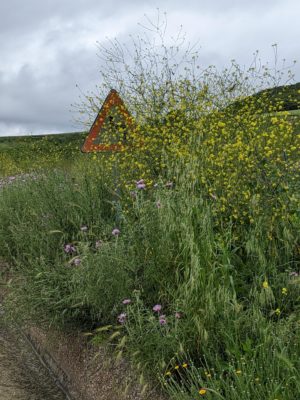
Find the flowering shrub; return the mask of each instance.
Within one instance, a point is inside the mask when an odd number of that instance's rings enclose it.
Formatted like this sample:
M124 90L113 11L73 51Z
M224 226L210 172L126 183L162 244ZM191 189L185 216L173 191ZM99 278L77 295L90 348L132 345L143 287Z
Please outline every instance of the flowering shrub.
M268 220L269 228L267 234L271 241L275 236L274 220L292 220L297 212L300 200L296 193L299 185L300 171L298 167L300 154L300 140L294 120L288 112L275 113L280 110L280 103L268 103L268 97L262 94L259 98L247 97L240 101L239 108L228 106L222 109L208 108L213 98L200 96L199 102L188 103L180 98L173 110L169 110L168 118L159 124L153 125L140 125L135 131L130 133L130 143L125 144L121 152L109 155L105 160L108 170L118 169L118 181L122 188L145 190L150 188L159 175L164 176L168 168L175 173L181 166L185 166L184 178L186 187L197 187L210 201L218 223L225 219L236 224L252 224L260 218ZM193 88L195 94L200 90L197 86ZM173 182L168 182L166 187L172 187ZM134 185L134 178L139 179ZM194 118L189 117L192 112Z
M300 138L288 113L284 113L271 117L268 113L278 111L279 104L269 107L263 95L260 101L255 101L255 98L246 98L239 112L224 111L213 114L204 121L201 131L201 137L194 140L195 148L196 167L191 169L191 176L207 194L213 199L212 204L215 211L231 218L241 223L252 223L260 217L270 218L270 238L273 234L272 225L275 219L285 219L292 218L299 204L299 198L295 197L295 190L299 181L299 170L298 165L300 153Z

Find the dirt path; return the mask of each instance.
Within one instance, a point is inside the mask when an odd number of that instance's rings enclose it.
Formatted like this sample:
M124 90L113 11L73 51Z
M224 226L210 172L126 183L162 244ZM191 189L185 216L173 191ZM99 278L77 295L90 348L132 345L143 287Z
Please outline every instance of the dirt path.
M61 390L56 385L53 378L41 363L28 342L17 330L6 326L3 315L0 307L0 400L67 400L67 398Z

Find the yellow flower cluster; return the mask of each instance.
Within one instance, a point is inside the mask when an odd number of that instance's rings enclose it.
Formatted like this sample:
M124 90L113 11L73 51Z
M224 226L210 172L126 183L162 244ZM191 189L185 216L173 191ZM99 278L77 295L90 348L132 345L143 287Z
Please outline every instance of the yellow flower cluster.
M272 226L275 219L287 220L290 216L287 204L295 210L300 200L294 193L293 187L300 178L299 158L300 154L300 136L295 133L294 121L288 112L275 113L281 105L268 104L263 96L258 100L254 97L243 99L239 107L230 106L214 109L212 99L206 100L201 96L193 102L183 96L178 99L170 97L168 106L158 104L156 113L141 121L128 131L121 150L105 158L109 170L113 170L116 165L122 181L130 187L136 179L152 180L164 173L175 162L184 167L186 179L201 188L202 194L206 194L215 213L240 224L253 224L262 215L270 214L270 231L268 235L269 240L273 240ZM124 126L118 136L124 137Z

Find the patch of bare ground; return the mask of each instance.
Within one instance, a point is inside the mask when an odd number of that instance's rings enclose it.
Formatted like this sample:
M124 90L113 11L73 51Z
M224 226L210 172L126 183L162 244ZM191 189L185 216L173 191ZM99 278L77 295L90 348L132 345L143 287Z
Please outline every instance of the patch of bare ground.
M107 345L97 348L88 343L86 337L79 333L68 334L52 330L46 332L38 328L31 327L28 331L29 337L41 356L49 366L72 397L77 400L144 400L148 399L163 400L167 400L164 396L154 389L142 394L142 388L138 383L138 379L128 364L124 359L120 361L116 361Z
M68 398L56 380L54 375L52 375L46 365L43 365L24 334L14 325L8 323L4 316L3 309L0 302L0 400L67 400Z

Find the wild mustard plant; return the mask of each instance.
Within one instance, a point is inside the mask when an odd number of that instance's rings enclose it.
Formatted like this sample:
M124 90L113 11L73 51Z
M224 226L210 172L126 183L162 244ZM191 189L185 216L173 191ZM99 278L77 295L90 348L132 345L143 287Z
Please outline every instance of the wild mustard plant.
M267 236L271 242L276 235L273 228L275 220L291 220L298 209L299 198L296 193L299 170L298 166L299 150L298 119L285 110L298 108L300 101L299 85L288 90L284 85L272 91L264 89L284 77L282 72L275 67L275 75L266 65L255 71L252 67L245 71L233 60L230 67L218 72L213 66L206 69L199 67L200 57L196 49L185 48L184 35L179 34L177 43L167 47L165 29L167 20L159 17L147 27L155 39L155 45L142 36L132 42L135 51L132 57L129 48L113 41L107 46L100 47L100 54L107 64L101 73L103 83L100 93L86 96L85 101L78 106L82 114L94 117L103 98L112 86L119 91L135 122L133 128L112 124L99 139L103 144L118 142L121 151L96 155L104 161L107 169L117 176L120 186L133 190L137 180L144 179L150 186L160 175L170 179L168 166L174 162L189 166L189 175L185 177L192 181L206 197L212 201L212 207L219 221L226 219L236 224L252 224L263 216L270 226ZM178 58L180 62L171 63ZM150 64L158 68L149 68ZM119 68L115 68L117 60ZM287 81L292 76L286 76Z

